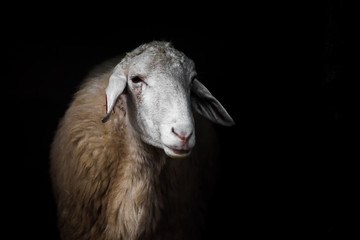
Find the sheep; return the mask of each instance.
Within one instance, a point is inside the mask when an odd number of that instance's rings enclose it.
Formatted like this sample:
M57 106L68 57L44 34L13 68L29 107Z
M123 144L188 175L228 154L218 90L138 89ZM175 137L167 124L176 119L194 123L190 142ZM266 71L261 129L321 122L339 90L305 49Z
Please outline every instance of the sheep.
M58 224L62 240L78 239L110 240L117 239L200 239L204 224L205 199L210 196L214 166L218 144L212 122L226 126L232 126L234 122L222 105L197 78L194 62L167 42L155 41L140 46L121 58L106 62L88 75L75 95L72 102L60 122L51 146L50 169L54 196L57 204ZM195 148L195 135L198 142Z

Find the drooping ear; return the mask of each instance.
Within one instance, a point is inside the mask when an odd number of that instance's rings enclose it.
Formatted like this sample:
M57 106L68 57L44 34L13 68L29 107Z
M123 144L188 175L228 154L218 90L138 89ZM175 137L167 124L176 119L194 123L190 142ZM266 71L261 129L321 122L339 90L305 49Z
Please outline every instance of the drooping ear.
M207 88L196 79L194 79L191 88L191 103L193 107L197 112L211 121L215 123L220 124L226 126L231 126L235 124L233 120L222 105L220 103L210 92Z
M103 119L102 122L104 123L108 121L110 117L112 111L115 105L117 100L120 95L124 90L126 86L127 78L123 68L122 63L119 63L114 69L111 76L110 76L108 85L106 89L106 115Z

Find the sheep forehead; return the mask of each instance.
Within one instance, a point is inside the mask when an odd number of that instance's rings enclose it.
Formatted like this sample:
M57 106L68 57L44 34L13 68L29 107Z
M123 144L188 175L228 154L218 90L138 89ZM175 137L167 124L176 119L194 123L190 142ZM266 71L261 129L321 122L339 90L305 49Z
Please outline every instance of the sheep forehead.
M185 54L171 47L167 46L157 45L153 45L155 46L150 46L138 55L132 58L131 63L132 66L147 72L152 72L175 73L188 73L194 70L195 66L193 61L185 56Z

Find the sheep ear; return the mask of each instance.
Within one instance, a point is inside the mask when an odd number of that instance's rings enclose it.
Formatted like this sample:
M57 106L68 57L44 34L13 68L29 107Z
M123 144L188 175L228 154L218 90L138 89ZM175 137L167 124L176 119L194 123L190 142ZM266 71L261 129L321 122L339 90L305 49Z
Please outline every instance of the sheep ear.
M219 124L226 126L231 126L235 124L233 120L222 105L220 103L210 92L207 88L196 79L192 82L191 91L191 103L193 107L197 112L213 122Z
M102 122L104 123L108 121L110 117L112 111L115 105L117 100L120 95L124 90L126 86L127 79L125 74L121 63L119 63L114 69L112 75L110 76L108 85L106 89L106 115L103 119Z

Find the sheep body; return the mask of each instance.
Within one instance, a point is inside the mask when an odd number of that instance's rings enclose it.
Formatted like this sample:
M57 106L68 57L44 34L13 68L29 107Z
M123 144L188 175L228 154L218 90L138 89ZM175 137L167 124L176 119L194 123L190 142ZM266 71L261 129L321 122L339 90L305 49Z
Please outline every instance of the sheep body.
M51 154L51 175L58 212L58 223L63 240L78 239L92 239L101 240L126 239L199 239L203 223L202 215L204 199L209 195L214 177L214 167L217 145L214 131L209 121L195 114L197 144L190 156L183 159L170 159L163 150L145 143L135 136L126 117L127 113L126 100L122 95L118 100L108 122L101 123L106 106L106 101L104 95L111 73L117 62L113 62L99 68L96 73L90 74L76 94L71 104L60 123L52 145Z

